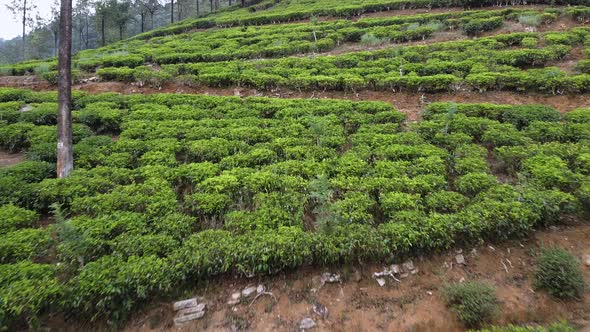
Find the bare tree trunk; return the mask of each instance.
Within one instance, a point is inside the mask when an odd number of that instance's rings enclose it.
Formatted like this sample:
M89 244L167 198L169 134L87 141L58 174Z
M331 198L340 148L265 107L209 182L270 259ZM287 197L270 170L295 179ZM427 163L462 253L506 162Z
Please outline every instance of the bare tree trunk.
M174 23L174 0L171 0L171 23Z
M57 130L58 134L57 141L57 174L58 178L64 178L70 175L73 169L73 151L71 107L71 86L72 82L71 71L72 22L72 0L61 0L59 34L59 52L58 65L59 69L58 86L58 117Z
M196 0L196 13L198 17L200 15L200 11L199 0Z
M214 5L213 0L210 0L210 11L213 12L214 10Z
M101 16L101 36L102 40L101 43L103 47L106 45L105 28L105 21L104 12Z
M88 15L85 15L85 48L86 50L89 46L89 26Z
M144 28L145 22L145 12L142 11L140 15L141 15L141 32L143 33L145 30L145 26Z
M241 0L241 7L245 7L245 0Z
M24 0L23 10L22 25L22 54L23 60L26 60L26 25L27 5L27 0Z

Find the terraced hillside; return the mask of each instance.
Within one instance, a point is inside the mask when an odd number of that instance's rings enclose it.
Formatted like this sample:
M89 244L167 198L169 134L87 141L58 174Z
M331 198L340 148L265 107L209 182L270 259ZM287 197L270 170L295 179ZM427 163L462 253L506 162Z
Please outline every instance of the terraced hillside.
M235 8L140 35L132 39L76 54L77 83L73 101L75 172L66 179L55 179L57 106L54 88L56 63L50 59L0 67L4 88L0 88L0 146L9 166L0 168L0 330L72 326L98 330L119 327L149 303L186 295L197 285L216 276L259 277L309 267L340 267L361 262L390 263L461 247L525 238L539 228L573 221L586 226L590 204L590 38L590 9L585 1L510 3L511 7L488 7L506 3L404 0L342 1L266 0L246 9ZM588 305L578 311L555 314L556 318L590 322ZM249 328L235 318L227 329ZM282 322L268 328L281 330L295 327ZM20 83L32 79L34 91L20 87ZM198 329L216 330L220 325L198 325ZM502 318L498 322L530 323ZM578 301L590 304L585 294Z

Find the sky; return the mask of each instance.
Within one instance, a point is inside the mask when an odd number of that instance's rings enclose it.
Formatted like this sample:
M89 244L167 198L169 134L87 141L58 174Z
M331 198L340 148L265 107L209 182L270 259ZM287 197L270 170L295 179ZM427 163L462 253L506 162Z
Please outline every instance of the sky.
M12 13L5 6L13 1L9 0L0 0L0 38L7 40L21 35L22 30L22 26L20 22L12 16ZM51 16L50 12L51 5L53 2L53 0L27 0L31 1L37 5L37 9L41 17L45 18L49 18Z

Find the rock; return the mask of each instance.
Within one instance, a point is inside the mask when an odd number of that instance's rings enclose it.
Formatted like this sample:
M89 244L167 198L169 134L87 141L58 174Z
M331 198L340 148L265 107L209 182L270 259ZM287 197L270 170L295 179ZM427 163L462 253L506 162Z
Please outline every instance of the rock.
M401 268L399 264L392 264L390 268L392 273L396 274L400 274L401 272Z
M403 273L401 273L399 277L401 278L399 279L403 279L408 277L409 275L409 273L405 272Z
M174 311L179 311L177 310L185 309L191 307L195 307L199 304L198 303L196 298L192 298L190 299L174 302L173 307Z
M402 264L402 268L404 272L409 272L415 269L415 267L413 261L409 260L410 261L407 261Z
M242 296L246 297L246 298L252 295L256 292L257 292L257 287L253 286L249 286L251 287L248 287L243 290L242 291Z
M384 286L386 282L385 279L381 278L376 278L376 280L378 283L380 287L383 287Z
M585 265L589 267L590 267L590 254L585 254L584 256L584 260L583 260Z
M260 294L265 292L266 290L265 286L261 284L256 288L257 295L258 294Z
M177 317L174 318L174 324L177 326L183 325L191 321L202 318L205 315L204 311L194 313Z
M177 315L178 317L183 316L184 316L196 313L201 312L205 310L206 305L205 303L201 303L197 305L197 306L179 310Z
M461 265L465 265L466 263L464 256L461 254L459 254L455 256L456 263Z
M310 329L316 326L316 324L314 320L310 318L306 318L302 319L299 326L301 330L305 330Z
M434 295L433 294L433 293L434 292L430 291L425 292L430 296Z
M18 111L22 113L28 112L34 109L33 108L30 104L28 104L24 106Z
M241 292L233 292L231 296L229 301L228 302L229 305L235 305L239 303L240 303L241 297Z
M355 270L353 274L353 280L358 283L359 282L362 280L362 274L359 270Z
M98 77L94 76L89 78L86 80L89 82L94 82L98 81Z
M331 283L337 283L341 282L341 278L340 274L336 273L331 273L327 272L322 275L322 280L323 278L324 282Z
M311 278L311 283L312 289L311 287L312 292L314 292L318 291L324 286L325 282L324 278L321 276L315 276Z
M318 302L313 305L313 309L314 313L324 319L327 319L328 315L328 309L322 304Z
M418 267L417 269L416 267L415 269L410 271L411 274L414 275L418 273L419 271Z
M234 96L241 97L241 93L239 89L234 89L233 92Z
M556 232L554 231L559 231L559 227L555 226L550 226L549 228L550 230Z

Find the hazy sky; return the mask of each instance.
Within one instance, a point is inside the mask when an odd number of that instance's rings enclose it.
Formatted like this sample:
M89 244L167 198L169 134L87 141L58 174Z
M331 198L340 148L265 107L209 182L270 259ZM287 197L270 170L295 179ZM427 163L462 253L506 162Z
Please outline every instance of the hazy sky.
M15 19L10 11L5 6L13 1L9 0L0 0L0 38L6 39L10 39L21 35L22 27L20 20ZM50 8L53 0L27 0L31 1L37 5L37 9L42 17L47 18L51 16L50 12Z

